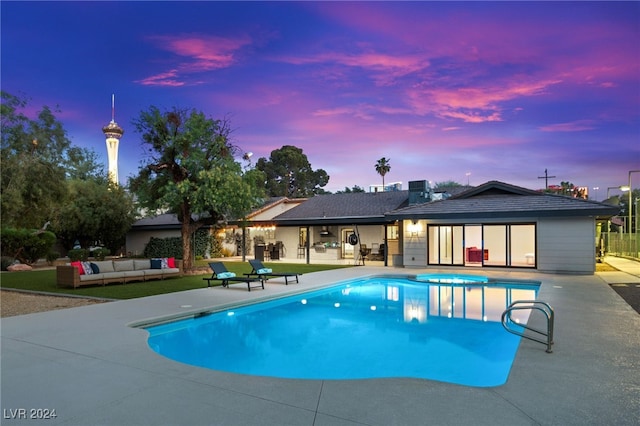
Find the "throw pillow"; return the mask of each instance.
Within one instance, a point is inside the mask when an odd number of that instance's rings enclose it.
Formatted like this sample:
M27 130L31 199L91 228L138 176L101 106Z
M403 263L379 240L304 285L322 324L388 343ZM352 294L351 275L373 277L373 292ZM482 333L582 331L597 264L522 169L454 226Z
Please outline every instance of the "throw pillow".
M162 260L160 259L151 259L151 269L161 269L162 267Z
M268 274L272 273L272 269L270 268L261 268L263 269L259 269L255 272L258 274Z
M78 261L74 261L76 262L70 262L71 266L74 266L77 270L78 268L79 275L84 275L84 269L82 265L82 262Z
M92 262L91 261L90 265L93 272L93 274L99 274L100 272L99 266Z
M91 275L93 274L93 270L91 266L90 262L81 262L82 267L85 275Z
M236 274L232 272L225 272L217 274L217 278L222 279L226 279L236 277Z
M169 259L168 257L168 267L171 268L176 268L175 262L175 258L174 257L170 257Z
M161 269L167 269L169 268L168 263L168 258L161 258Z

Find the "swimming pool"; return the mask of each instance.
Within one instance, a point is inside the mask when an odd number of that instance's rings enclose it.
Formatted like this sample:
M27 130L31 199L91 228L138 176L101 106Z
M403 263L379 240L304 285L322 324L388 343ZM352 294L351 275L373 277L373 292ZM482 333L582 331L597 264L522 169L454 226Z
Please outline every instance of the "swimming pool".
M446 284L399 277L378 277L346 282L329 288L145 328L150 333L148 344L156 352L173 360L197 366L241 374L300 379L356 379L402 377L422 378L470 386L498 386L506 382L520 339L504 330L500 321L502 312L514 300L534 300L540 283L500 283ZM527 318L523 310L515 321L526 322Z

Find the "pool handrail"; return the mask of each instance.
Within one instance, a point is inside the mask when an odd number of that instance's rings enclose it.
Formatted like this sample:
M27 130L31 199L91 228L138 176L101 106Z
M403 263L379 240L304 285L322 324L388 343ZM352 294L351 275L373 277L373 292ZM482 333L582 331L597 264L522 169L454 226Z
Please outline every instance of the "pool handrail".
M502 314L501 319L502 324L506 331L533 341L547 345L546 353L552 353L551 347L554 343L553 339L554 327L554 311L548 303L536 300L519 300L510 304ZM544 340L536 337L527 335L523 332L518 331L510 328L508 324L510 322L515 323L511 317L511 313L516 310L534 310L534 309L543 313L546 317L547 327L546 331L536 329L525 324L517 324L527 330L537 333L546 337Z

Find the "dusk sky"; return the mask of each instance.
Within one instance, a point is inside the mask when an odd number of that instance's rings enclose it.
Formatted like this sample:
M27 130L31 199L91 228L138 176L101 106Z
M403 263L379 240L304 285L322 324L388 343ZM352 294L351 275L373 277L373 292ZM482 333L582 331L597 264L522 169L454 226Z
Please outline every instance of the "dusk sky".
M44 105L61 109L57 114L74 144L93 148L108 168L103 128L111 119L111 96L115 93L115 121L126 131L120 143L119 179L123 183L138 170L143 153L140 134L135 133L131 121L152 104L165 111L174 107L196 109L213 118L230 118L234 144L257 159L286 144L302 148L314 169L323 168L331 177L325 189L333 192L357 185L366 189L383 181L373 167L382 156L390 159L391 169L384 182L402 182L405 190L410 180L453 181L475 185L494 179L533 189L544 188L544 171L548 168L549 185L566 181L589 188L590 198L604 199L608 188L627 184L629 170L640 170L640 2L114 2L1 2L1 90L29 99L33 113ZM640 173L632 175L632 187L640 188Z

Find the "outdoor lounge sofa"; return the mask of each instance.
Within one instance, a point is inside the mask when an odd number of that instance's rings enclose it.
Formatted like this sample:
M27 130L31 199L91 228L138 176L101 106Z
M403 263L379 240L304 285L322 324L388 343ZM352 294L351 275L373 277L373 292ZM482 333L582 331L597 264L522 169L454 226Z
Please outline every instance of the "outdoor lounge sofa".
M86 285L105 285L111 283L125 283L135 281L148 281L180 276L182 272L182 261L171 258L145 259L110 260L87 262L73 262L69 264L56 266L57 287L71 287L75 288Z
M228 287L230 283L236 283L241 282L247 284L248 291L251 291L251 283L256 282L260 282L262 289L264 289L264 279L247 277L239 277L233 272L228 271L222 262L211 262L209 265L213 272L212 276L208 278L202 278L208 282L208 287L210 287L212 281L220 281L223 287Z
M267 280L271 278L281 277L285 277L285 284L288 285L288 279L294 276L296 283L299 283L298 275L300 275L299 273L289 272L273 272L271 268L266 268L260 260L256 259L248 261L252 267L252 271L244 274L248 277L256 277L262 280Z

